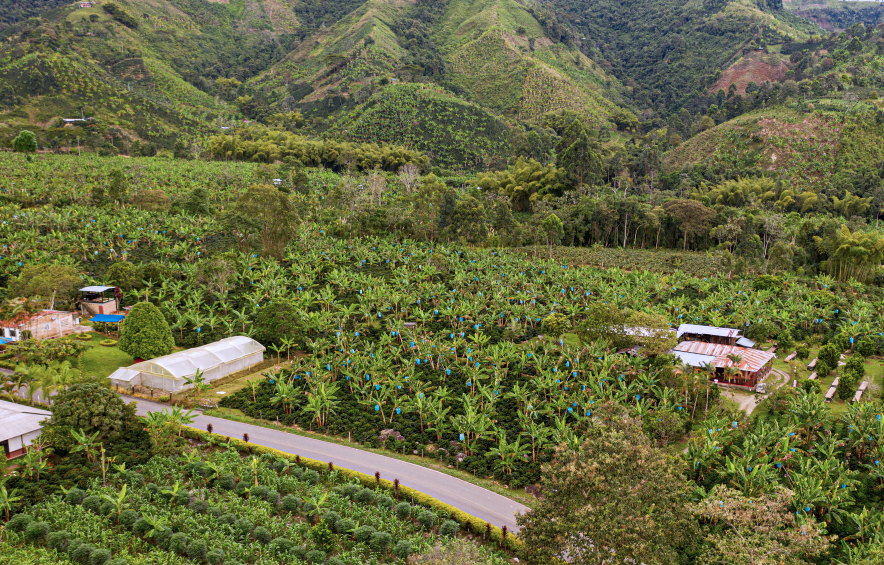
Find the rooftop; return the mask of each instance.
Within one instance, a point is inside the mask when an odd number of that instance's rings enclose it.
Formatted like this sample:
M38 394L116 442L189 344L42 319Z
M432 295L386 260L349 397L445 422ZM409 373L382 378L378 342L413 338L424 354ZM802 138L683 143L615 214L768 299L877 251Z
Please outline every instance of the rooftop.
M730 328L723 328L711 326L688 324L682 324L678 327L676 337L679 338L685 334L718 336L723 337L741 337L741 330Z
M4 401L0 401L0 441L4 441L19 436L41 429L41 422L51 416L51 412L11 402Z
M20 317L14 320L0 320L0 327L10 328L23 326L33 320L41 318L48 315L59 314L65 315L72 314L72 312L55 310L41 310L41 311L33 313L29 315Z
M732 354L741 356L743 360L739 366L739 370L753 373L758 371L774 358L775 354L760 350L728 345L690 341L680 342L671 352L688 365L696 367L702 366L703 363L709 362L717 368L725 368L734 364L727 356Z

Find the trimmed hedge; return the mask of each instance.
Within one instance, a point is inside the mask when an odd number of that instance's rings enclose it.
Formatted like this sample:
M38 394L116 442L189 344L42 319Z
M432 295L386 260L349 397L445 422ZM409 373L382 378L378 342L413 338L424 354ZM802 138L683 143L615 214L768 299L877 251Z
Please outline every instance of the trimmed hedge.
M447 514L463 528L478 534L485 534L487 522L412 488L399 485L399 494L401 498L412 498L415 503ZM388 491L394 492L394 482L384 479L378 480L373 476L336 466L333 469L342 476L359 481L364 487L373 488L378 486ZM276 449L231 438L230 443L240 451L248 451L256 455L269 454L294 461L296 456ZM328 472L328 463L299 456L299 464L309 471L319 474ZM190 439L205 441L211 436L221 439L227 439L223 435L213 434L194 428L184 426L181 434ZM512 551L520 551L524 546L523 542L509 532L506 535L506 548ZM503 533L500 527L492 525L489 533L491 540L500 544L503 539Z

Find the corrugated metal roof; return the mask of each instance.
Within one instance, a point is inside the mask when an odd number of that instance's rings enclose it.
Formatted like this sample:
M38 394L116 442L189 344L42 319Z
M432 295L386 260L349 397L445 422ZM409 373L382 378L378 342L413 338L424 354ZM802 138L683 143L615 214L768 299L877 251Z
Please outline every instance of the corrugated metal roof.
M736 340L736 345L743 347L750 348L754 348L755 344L755 342L745 337L740 337L740 338Z
M704 335L727 337L738 337L742 334L740 330L731 328L723 328L710 326L690 324L681 324L677 330L677 338L680 338L683 334Z
M740 370L754 373L758 371L774 358L774 354L759 350L727 345L692 341L685 341L678 344L671 352L684 352L714 357L713 365L718 368L723 368L734 365L727 356L731 354L740 355L743 359L739 367Z
M672 353L679 359L688 366L697 368L702 367L707 363L711 363L714 361L715 357L708 355L697 354L673 350Z
M51 416L51 412L27 406L5 401L0 401L0 441L4 441L12 438L21 436L41 429L41 422L45 420Z
M47 416L23 413L19 413L8 417L0 419L0 441L4 441L12 438L21 436L41 429L41 422L47 419Z

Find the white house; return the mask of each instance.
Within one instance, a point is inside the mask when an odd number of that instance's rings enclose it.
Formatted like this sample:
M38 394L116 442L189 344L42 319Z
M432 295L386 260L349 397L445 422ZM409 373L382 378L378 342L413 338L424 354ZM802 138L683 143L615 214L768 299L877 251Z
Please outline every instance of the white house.
M8 459L24 454L25 448L31 445L41 431L41 423L52 415L50 411L38 409L23 405L5 401L0 401L0 445Z

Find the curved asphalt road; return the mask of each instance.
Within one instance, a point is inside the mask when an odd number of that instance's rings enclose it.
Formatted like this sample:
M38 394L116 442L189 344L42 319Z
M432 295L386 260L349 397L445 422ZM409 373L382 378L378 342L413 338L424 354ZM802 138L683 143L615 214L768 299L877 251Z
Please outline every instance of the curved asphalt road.
M239 439L248 432L250 442L325 462L332 462L337 466L372 475L379 470L383 479L391 480L398 478L402 485L413 488L498 527L506 526L509 532L519 531L514 514L528 511L526 506L490 491L432 469L369 452L303 436L219 418L198 415L193 423L194 427L205 429L208 423L212 424L214 433ZM137 403L137 415L144 415L148 412L161 412L169 406L140 399L125 397Z

